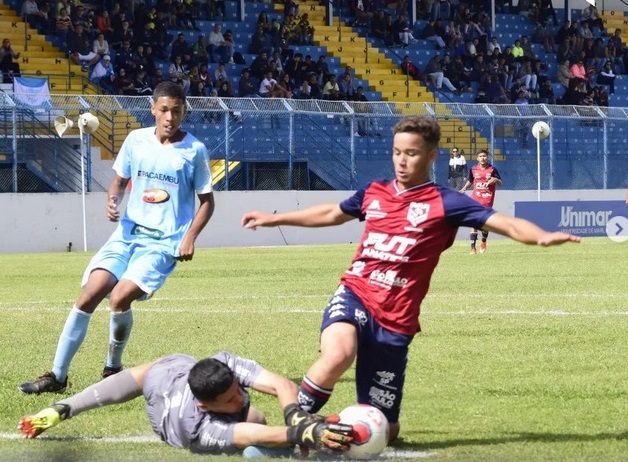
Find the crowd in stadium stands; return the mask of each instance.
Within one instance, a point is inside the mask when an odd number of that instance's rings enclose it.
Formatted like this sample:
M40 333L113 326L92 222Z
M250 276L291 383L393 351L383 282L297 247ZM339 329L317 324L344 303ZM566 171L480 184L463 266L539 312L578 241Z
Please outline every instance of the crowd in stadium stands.
M109 93L129 95L150 94L159 82L169 79L182 85L188 94L195 96L251 96L366 101L363 89L355 85L354 71L348 66L340 77L330 73L325 56L314 57L294 52L292 45L311 45L315 31L306 13L299 15L299 5L293 0L284 0L284 14L271 18L266 11L260 12L248 48L256 57L241 73L238 87L234 89L224 63L247 64L235 49L234 33L217 22L208 36L200 34L194 44L188 43L183 32L174 37L173 30L198 30L197 20L226 20L225 0L157 0L154 8L141 2L132 9L128 0L113 4L109 10L86 4L75 4L70 0L59 0L52 13L47 3L25 0L21 12L40 32L55 33L67 43L70 59L90 74L90 80ZM584 8L581 20L559 26L551 0L519 0L516 11L536 26L531 37L522 36L512 44L501 44L491 28L491 21L483 2L455 3L448 0L422 0L418 2L420 20L413 27L407 23L407 0L334 0L339 10L352 12L354 28L364 28L372 39L387 47L406 49L414 46L418 38L432 42L438 51L424 69L419 69L407 54L400 64L402 71L438 92L448 90L456 95L476 89L475 101L479 103L549 103L585 105L608 105L608 95L614 92L615 78L628 70L628 52L622 45L619 29L608 38L595 6ZM549 75L547 62L535 55L532 43L541 44L546 54L559 63L556 75ZM564 95L555 96L551 82L557 82L564 86ZM167 75L155 62L159 60L170 61ZM499 0L497 4L501 9L510 0ZM6 52L3 58L11 62L11 53ZM557 33L547 26L551 20Z

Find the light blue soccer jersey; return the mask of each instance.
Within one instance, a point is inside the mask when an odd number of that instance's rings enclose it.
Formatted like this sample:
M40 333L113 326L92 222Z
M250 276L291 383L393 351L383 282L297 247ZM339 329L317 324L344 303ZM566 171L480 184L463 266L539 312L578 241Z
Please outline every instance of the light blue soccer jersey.
M191 191L201 194L212 192L212 181L206 146L192 135L187 133L183 140L177 143L164 145L159 142L155 134L155 126L131 131L123 144L114 164L113 168L120 177L131 179L132 187L126 209L112 238L118 237L128 241L149 239L158 241L171 250L173 256L177 256L180 243L188 230L195 214L195 195Z

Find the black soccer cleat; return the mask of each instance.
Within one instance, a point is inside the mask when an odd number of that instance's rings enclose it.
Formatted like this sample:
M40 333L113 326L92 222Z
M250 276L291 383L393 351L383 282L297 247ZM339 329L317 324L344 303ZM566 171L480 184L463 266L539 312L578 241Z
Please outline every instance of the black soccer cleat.
M122 371L124 367L114 368L106 366L105 366L101 375L102 379L105 379L118 373Z
M26 394L37 394L49 392L60 392L66 389L68 381L67 376L64 382L59 382L53 372L47 372L35 380L30 382L26 382L19 385L19 390Z

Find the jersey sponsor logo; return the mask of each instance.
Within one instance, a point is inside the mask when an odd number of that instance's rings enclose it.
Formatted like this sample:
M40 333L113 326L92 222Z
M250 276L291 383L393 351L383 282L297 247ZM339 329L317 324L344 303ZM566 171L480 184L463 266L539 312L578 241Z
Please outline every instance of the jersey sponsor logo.
M143 236L155 239L160 239L165 234L161 231L143 226L138 224L137 224L132 227L131 234L135 236Z
M179 184L179 178L174 176L162 174L161 173L145 171L146 170L139 170L137 173L137 177L140 178L152 179L161 181L172 184Z
M366 239L362 242L363 250L361 255L378 259L383 261L400 262L408 261L408 257L404 256L405 252L417 242L416 239L408 238L395 235L391 236L385 233L380 233L370 232Z
M365 215L366 220L375 218L376 219L383 218L387 216L387 212L382 212L380 202L378 199L375 199L368 205Z
M358 309L355 309L354 313L354 317L355 319L361 326L365 326L367 324L368 320L366 313L362 310Z
M142 196L142 200L147 203L153 203L157 204L167 202L170 198L170 194L166 191L162 189L148 189L143 192Z
M415 227L422 223L426 221L428 217L430 209L430 204L411 202L408 211L407 215L407 219L413 227Z
M393 407L396 399L396 394L388 390L384 390L378 387L372 386L369 391L369 396L373 403L375 403L384 408L389 409Z
M369 279L369 284L373 284L387 289L389 290L393 287L404 287L409 281L405 278L397 277L398 271L390 270L385 271L375 270L370 274Z

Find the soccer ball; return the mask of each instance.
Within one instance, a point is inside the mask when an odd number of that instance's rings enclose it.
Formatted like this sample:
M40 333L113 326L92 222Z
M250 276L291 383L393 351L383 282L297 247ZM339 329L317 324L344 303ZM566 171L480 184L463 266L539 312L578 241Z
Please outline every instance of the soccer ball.
M339 413L341 423L352 425L353 427L352 437L354 438L349 450L345 453L347 458L354 459L368 459L376 457L384 450L388 442L388 422L384 414L378 409L372 406L364 404L356 404L348 407Z
M535 138L540 139L544 139L548 137L550 133L550 128L549 126L546 122L540 121L534 124L532 128L532 133Z

